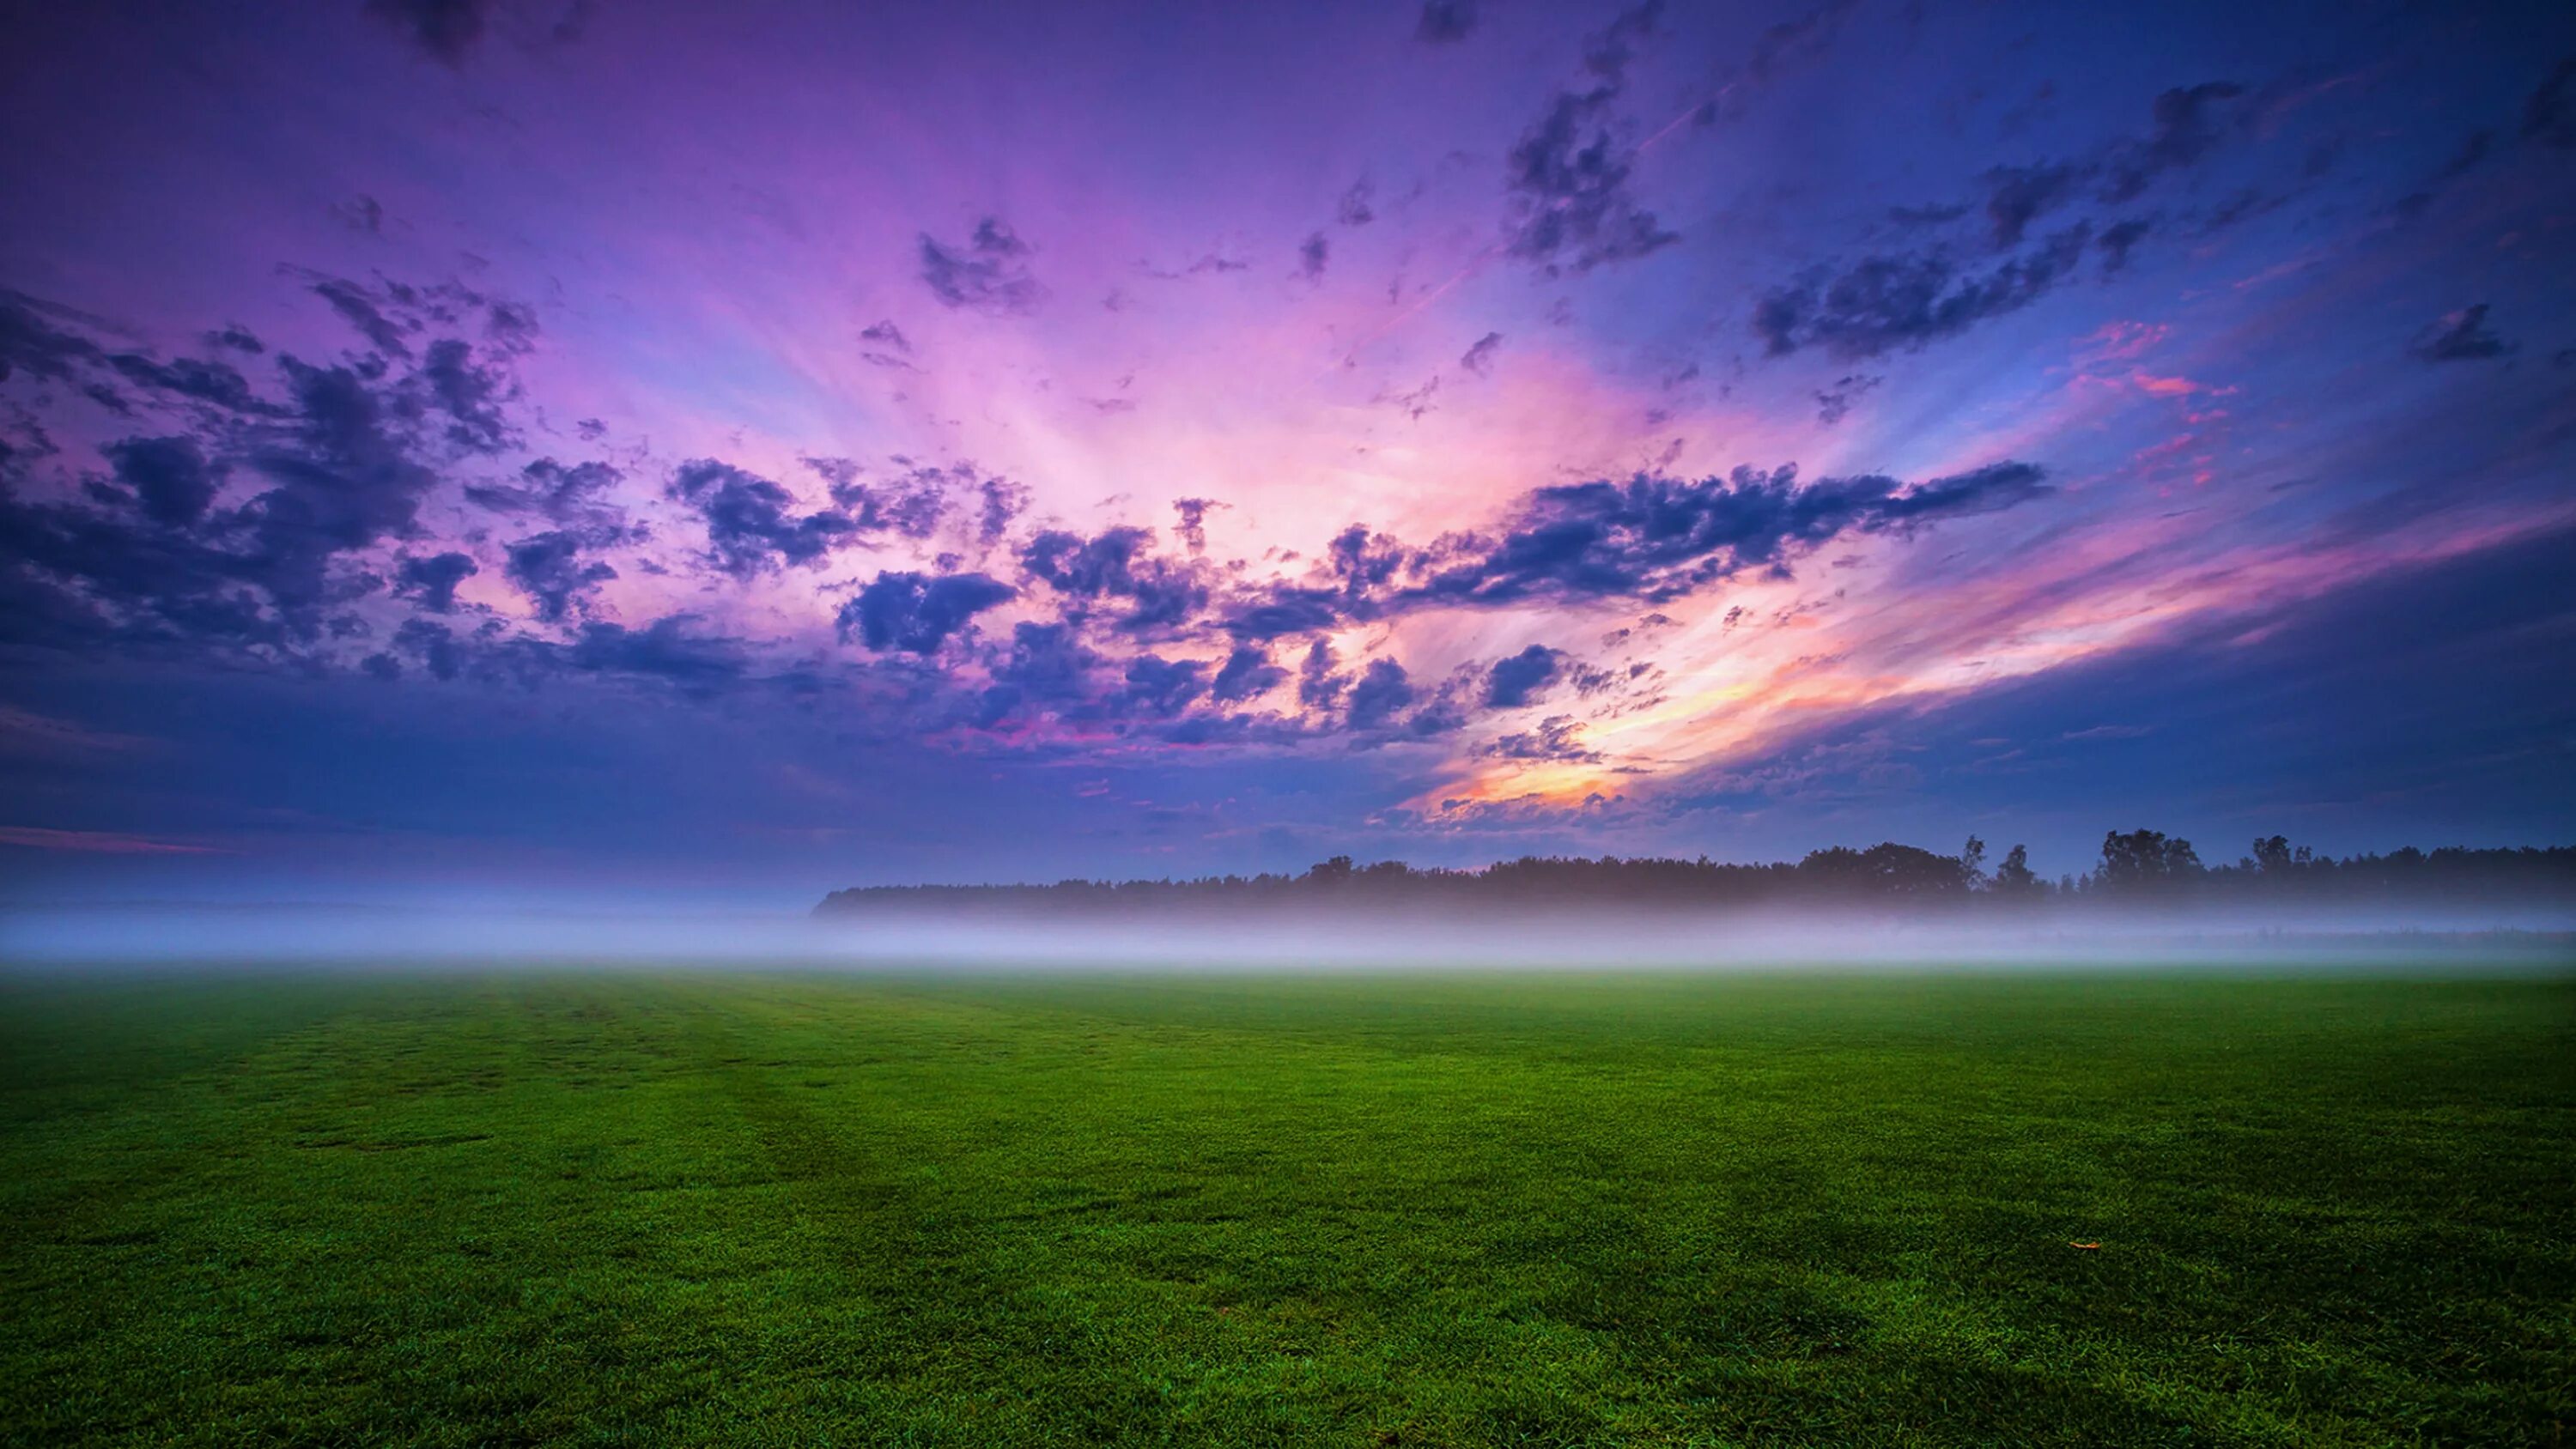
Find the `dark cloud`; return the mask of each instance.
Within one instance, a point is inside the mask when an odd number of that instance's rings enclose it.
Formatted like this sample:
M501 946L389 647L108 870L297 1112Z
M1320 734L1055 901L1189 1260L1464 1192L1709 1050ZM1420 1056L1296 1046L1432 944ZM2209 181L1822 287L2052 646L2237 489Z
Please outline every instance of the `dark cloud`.
M2465 137L2461 146L2436 174L2436 181L2453 180L2477 168L2491 153L2495 137L2492 131L2480 128Z
M2096 245L2101 258L2101 270L2105 277L2116 275L2127 267L2132 250L2152 231L2153 222L2142 217L2119 221L2105 229L2098 238Z
M1608 263L1645 256L1680 239L1634 199L1630 187L1638 149L1623 133L1616 111L1636 44L1652 33L1660 5L1652 1L1625 12L1587 44L1586 68L1596 82L1588 90L1560 92L1507 156L1505 180L1510 212L1507 228L1509 253L1553 274L1567 268L1580 272Z
M1583 724L1572 716L1558 715L1546 719L1534 730L1505 734L1478 752L1488 757L1522 760L1596 763L1604 759L1601 754L1585 747L1580 741Z
M974 615L1008 601L1017 594L1011 586L979 573L930 577L917 572L883 571L840 611L836 623L844 641L855 633L873 651L899 650L923 656L934 652L950 637L969 625Z
M408 358L410 353L404 325L386 316L375 297L358 284L339 278L326 278L313 284L312 289L377 349L393 357Z
M1340 197L1336 207L1336 220L1348 228L1368 225L1375 217L1373 206L1375 190L1374 184L1364 177L1351 185Z
M2560 60L2550 73L2528 98L2524 107L2521 134L2524 139L2559 149L2576 148L2576 55Z
M1209 690L1203 662L1192 660L1168 660L1147 653L1130 661L1125 672L1126 687L1120 699L1123 705L1163 719L1176 716Z
M467 484L463 492L469 501L494 512L511 515L535 513L558 523L577 523L596 530L603 526L622 529L623 515L603 500L624 479L621 471L597 460L567 465L549 457L530 462L520 470L518 486L498 484Z
M1351 729L1365 731L1383 728L1393 722L1394 716L1413 703L1417 694L1404 668L1393 660L1381 658L1369 661L1349 693L1348 721Z
M1092 713L1092 676L1102 658L1083 644L1075 628L1063 623L1022 622L1014 626L1011 649L993 671L996 682L981 698L981 722L988 727L1029 703L1079 715Z
M998 542L1028 507L1030 495L1026 486L1005 478L980 474L970 462L939 466L895 458L900 470L878 479L867 479L860 464L847 458L808 457L801 460L825 481L834 507L848 517L859 535L890 531L913 541L927 541L952 524L971 531L978 543L988 547Z
M464 579L480 571L471 556L460 552L448 551L429 556L407 558L401 561L396 574L395 591L397 595L414 599L425 611L443 614L451 612L455 604L455 591Z
M440 680L451 680L459 676L464 662L463 651L450 629L443 625L415 618L404 622L396 628L393 640L395 647L414 659Z
M1330 250L1329 238L1319 231L1309 235L1299 246L1299 276L1310 282L1319 282L1326 271Z
M1138 632L1176 627L1193 619L1209 603L1209 589L1188 564L1152 554L1152 531L1123 525L1089 538L1059 529L1039 533L1020 551L1020 564L1030 577L1042 581L1068 600L1085 601L1113 597L1132 601L1133 609L1119 621L1122 627Z
M514 542L505 548L505 575L526 593L534 605L538 620L558 623L599 584L618 577L615 567L600 561L583 562L582 554L596 539L575 530L551 530Z
M490 5L489 0L368 0L367 12L390 27L432 59L452 68L460 68L485 32Z
M861 352L862 359L877 365L905 369L912 368L913 347L897 325L890 320L881 320L859 331L859 340L870 345Z
M234 367L222 362L182 357L165 363L140 354L122 353L106 357L104 362L123 380L161 394L219 422L230 416L273 418L286 416L285 411L256 396L250 380Z
M1173 506L1178 517L1177 531L1192 556L1203 555L1206 548L1205 519L1210 510L1227 506L1217 500L1193 497L1175 500Z
M1557 677L1564 657L1560 651L1542 645L1531 645L1520 653L1497 661L1488 672L1484 701L1489 708L1517 708L1527 705Z
M2448 314L2420 330L2408 350L2420 360L2431 363L2493 359L2511 353L2514 345L2496 334L2486 324L2490 304L2480 303Z
M1337 708L1343 693L1349 684L1348 677L1336 671L1336 654L1327 638L1318 637L1312 640L1298 671L1298 699L1301 706L1312 711L1322 712Z
M1480 376L1486 374L1503 340L1503 336L1498 332L1488 332L1471 345L1460 358L1461 367Z
M860 524L844 511L821 510L799 517L789 512L796 499L780 484L715 460L697 459L681 464L665 494L696 509L705 522L713 560L723 572L743 580L785 564L812 564L859 532Z
M1883 381L1882 377L1848 373L1815 394L1818 405L1818 420L1824 426L1835 426L1846 416L1856 401Z
M1747 71L1756 82L1772 82L1795 63L1816 59L1830 46L1841 24L1858 0L1832 0L1811 13L1769 26L1758 39L1748 61Z
M494 454L519 441L500 408L515 397L516 387L506 370L476 363L469 343L452 337L432 343L421 371L437 407L448 415L447 440L469 452Z
M1765 294L1756 305L1751 325L1771 356L1782 356L1813 345L1849 361L1914 348L1964 331L1981 321L2026 307L2073 273L2089 237L2081 226L2060 233L2031 251L1982 271L1963 271L1942 248L1910 255L1868 257L1837 274L1819 273Z
M1223 629L1241 639L1266 641L1288 635L1307 633L1332 626L1341 616L1344 601L1339 592L1280 585L1233 607L1221 621Z
M1686 481L1641 474L1622 484L1605 481L1537 489L1499 540L1457 546L1428 560L1424 578L1405 592L1407 601L1497 605L1535 596L1672 598L1752 567L1782 567L1789 555L1849 531L1899 533L1935 520L2008 508L2048 492L2036 465L2003 462L1966 474L1909 485L1881 475L1821 479L1802 486L1790 465L1769 472L1741 467L1729 476Z
M311 658L310 645L347 635L354 617L328 611L386 586L375 570L345 561L381 543L418 537L420 504L441 477L430 461L462 446L449 425L466 427L476 448L515 389L470 354L434 346L432 362L409 376L396 373L380 350L346 366L318 366L283 353L274 359L277 396L264 396L229 363L184 357L165 362L138 352L108 352L64 324L91 325L90 318L0 295L0 365L76 388L119 414L147 408L184 419L189 431L129 439L102 448L111 475L88 481L82 500L39 505L10 500L0 543L11 590L34 631L59 642L115 640L162 646L181 641L219 655L257 649ZM325 285L320 293L354 329L404 338L480 316L481 299L453 286L425 289L387 283L374 290ZM228 476L257 480L242 503L220 507Z
M1415 39L1427 44L1446 44L1464 41L1477 24L1477 0L1425 0L1415 31Z
M1984 208L1998 248L2009 249L2020 246L2030 225L2038 218L2070 201L2077 194L2082 175L2078 167L2060 164L2047 164L2038 166L1996 168L1985 174L1988 190Z
M977 540L988 547L999 542L1016 518L1026 512L1032 496L1026 485L998 477L988 477L977 483Z
M281 358L300 421L293 437L253 453L250 463L277 485L246 504L240 520L250 537L250 571L285 608L302 608L324 599L326 569L332 556L412 533L421 499L436 482L435 472L414 459L393 427L400 411L350 369L310 367L290 357Z
M132 489L146 518L165 527L186 527L203 518L221 485L221 469L209 464L195 439L184 436L127 439L110 445L105 451L119 481Z
M951 247L924 233L919 238L920 275L934 297L947 307L1003 314L1028 313L1044 298L1045 290L1029 272L1028 261L1033 249L999 218L985 217L965 242Z
M2220 138L2219 122L2227 104L2244 95L2243 87L2231 82L2211 82L2165 90L2152 104L2152 125L2147 135L2119 146L2108 160L2105 198L2116 205L2133 200L2166 172L2195 165L2214 149Z
M2119 207L2138 198L2166 176L2201 164L2228 135L2231 108L2246 92L2230 81L2167 89L2152 102L2149 128L2070 160L1991 168L1982 174L1974 202L1899 209L1891 215L1908 229L1939 231L1975 211L1986 225L1977 251L1990 247L2008 254L1988 267L1961 261L1958 247L1936 243L1915 251L1873 254L1845 267L1814 267L1789 284L1771 287L1757 297L1751 327L1773 357L1817 345L1849 361L1917 348L2026 307L2072 277L2088 245L2097 244L2106 278L2125 269L2135 248L2156 229L2151 218L2072 217L2067 225L2033 244L2029 238L2040 221L2086 202ZM2202 219L2198 234L2208 235L2268 209L2281 199L2250 188Z
M614 623L586 623L562 659L569 668L583 672L637 676L666 681L689 693L706 693L740 679L746 671L745 653L739 640L691 633L694 615L674 615L655 620L639 632Z
M21 372L39 381L75 382L82 365L98 363L105 356L100 346L57 322L75 320L79 315L17 292L0 290L0 383Z
M1212 697L1219 703L1231 704L1258 697L1287 679L1287 671L1271 662L1266 652L1256 644L1237 645L1229 654L1216 675L1211 690Z

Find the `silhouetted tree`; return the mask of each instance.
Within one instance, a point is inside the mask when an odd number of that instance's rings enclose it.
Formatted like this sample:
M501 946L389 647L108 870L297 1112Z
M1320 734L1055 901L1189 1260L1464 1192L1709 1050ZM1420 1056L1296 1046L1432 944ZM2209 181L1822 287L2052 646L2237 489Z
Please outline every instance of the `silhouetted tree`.
M2169 887L2200 875L2203 867L2189 841L2168 837L2160 831L2143 829L2125 833L2113 831L2106 834L2096 878L2101 885L2117 891L2138 891Z
M1991 888L1995 894L2015 898L2027 898L2040 894L2045 884L2029 869L2026 846L2017 843L2010 848L1994 873Z
M835 892L817 909L834 914L861 910L1058 913L1173 908L1210 911L1397 905L1478 911L1600 906L1706 909L1800 902L1856 905L1964 903L1974 895L2079 905L2098 897L2151 893L2189 882L2199 898L2334 900L2381 903L2576 902L2576 847L2418 850L2324 858L2279 836L2260 837L2241 863L2207 871L2188 841L2143 829L2106 835L2099 869L2083 877L2062 876L2054 888L2030 869L2026 847L2012 846L1982 892L1976 891L1986 846L1973 835L1956 857L1889 842L1859 850L1839 846L1813 852L1797 863L1728 863L1709 860L1525 857L1476 870L1416 869L1394 860L1359 867L1350 856L1334 856L1303 873L1102 882L1074 879L1051 885L868 887Z

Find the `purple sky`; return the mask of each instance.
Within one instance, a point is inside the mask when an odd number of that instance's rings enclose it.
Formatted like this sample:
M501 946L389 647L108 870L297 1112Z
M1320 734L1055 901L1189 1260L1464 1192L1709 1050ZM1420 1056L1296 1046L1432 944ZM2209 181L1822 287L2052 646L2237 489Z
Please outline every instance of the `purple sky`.
M19 896L628 889L795 902L844 883L1294 869L1333 852L1458 865L1531 851L1789 857L1825 843L2027 841L2045 870L2082 870L2105 828L2156 825L2223 859L2273 830L2334 850L2570 839L2576 790L2576 14L2563 5L1725 5L1027 6L405 2L367 6L63 6L12 21L0 97L0 889Z

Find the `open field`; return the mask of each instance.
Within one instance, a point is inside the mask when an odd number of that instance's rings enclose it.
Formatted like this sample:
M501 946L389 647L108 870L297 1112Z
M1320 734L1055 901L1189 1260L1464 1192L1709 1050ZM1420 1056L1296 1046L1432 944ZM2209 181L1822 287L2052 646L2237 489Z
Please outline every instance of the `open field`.
M2556 1444L2576 1435L2576 983L1977 977L912 979L599 973L0 981L0 1443L1451 1444Z

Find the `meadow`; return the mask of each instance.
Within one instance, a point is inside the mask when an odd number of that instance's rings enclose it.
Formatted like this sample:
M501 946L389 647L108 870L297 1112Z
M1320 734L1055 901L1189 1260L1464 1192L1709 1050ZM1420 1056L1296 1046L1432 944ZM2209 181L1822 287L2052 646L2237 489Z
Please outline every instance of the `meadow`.
M2576 1435L2576 982L2032 975L968 977L584 971L263 974L0 976L0 1444L2553 1445Z

